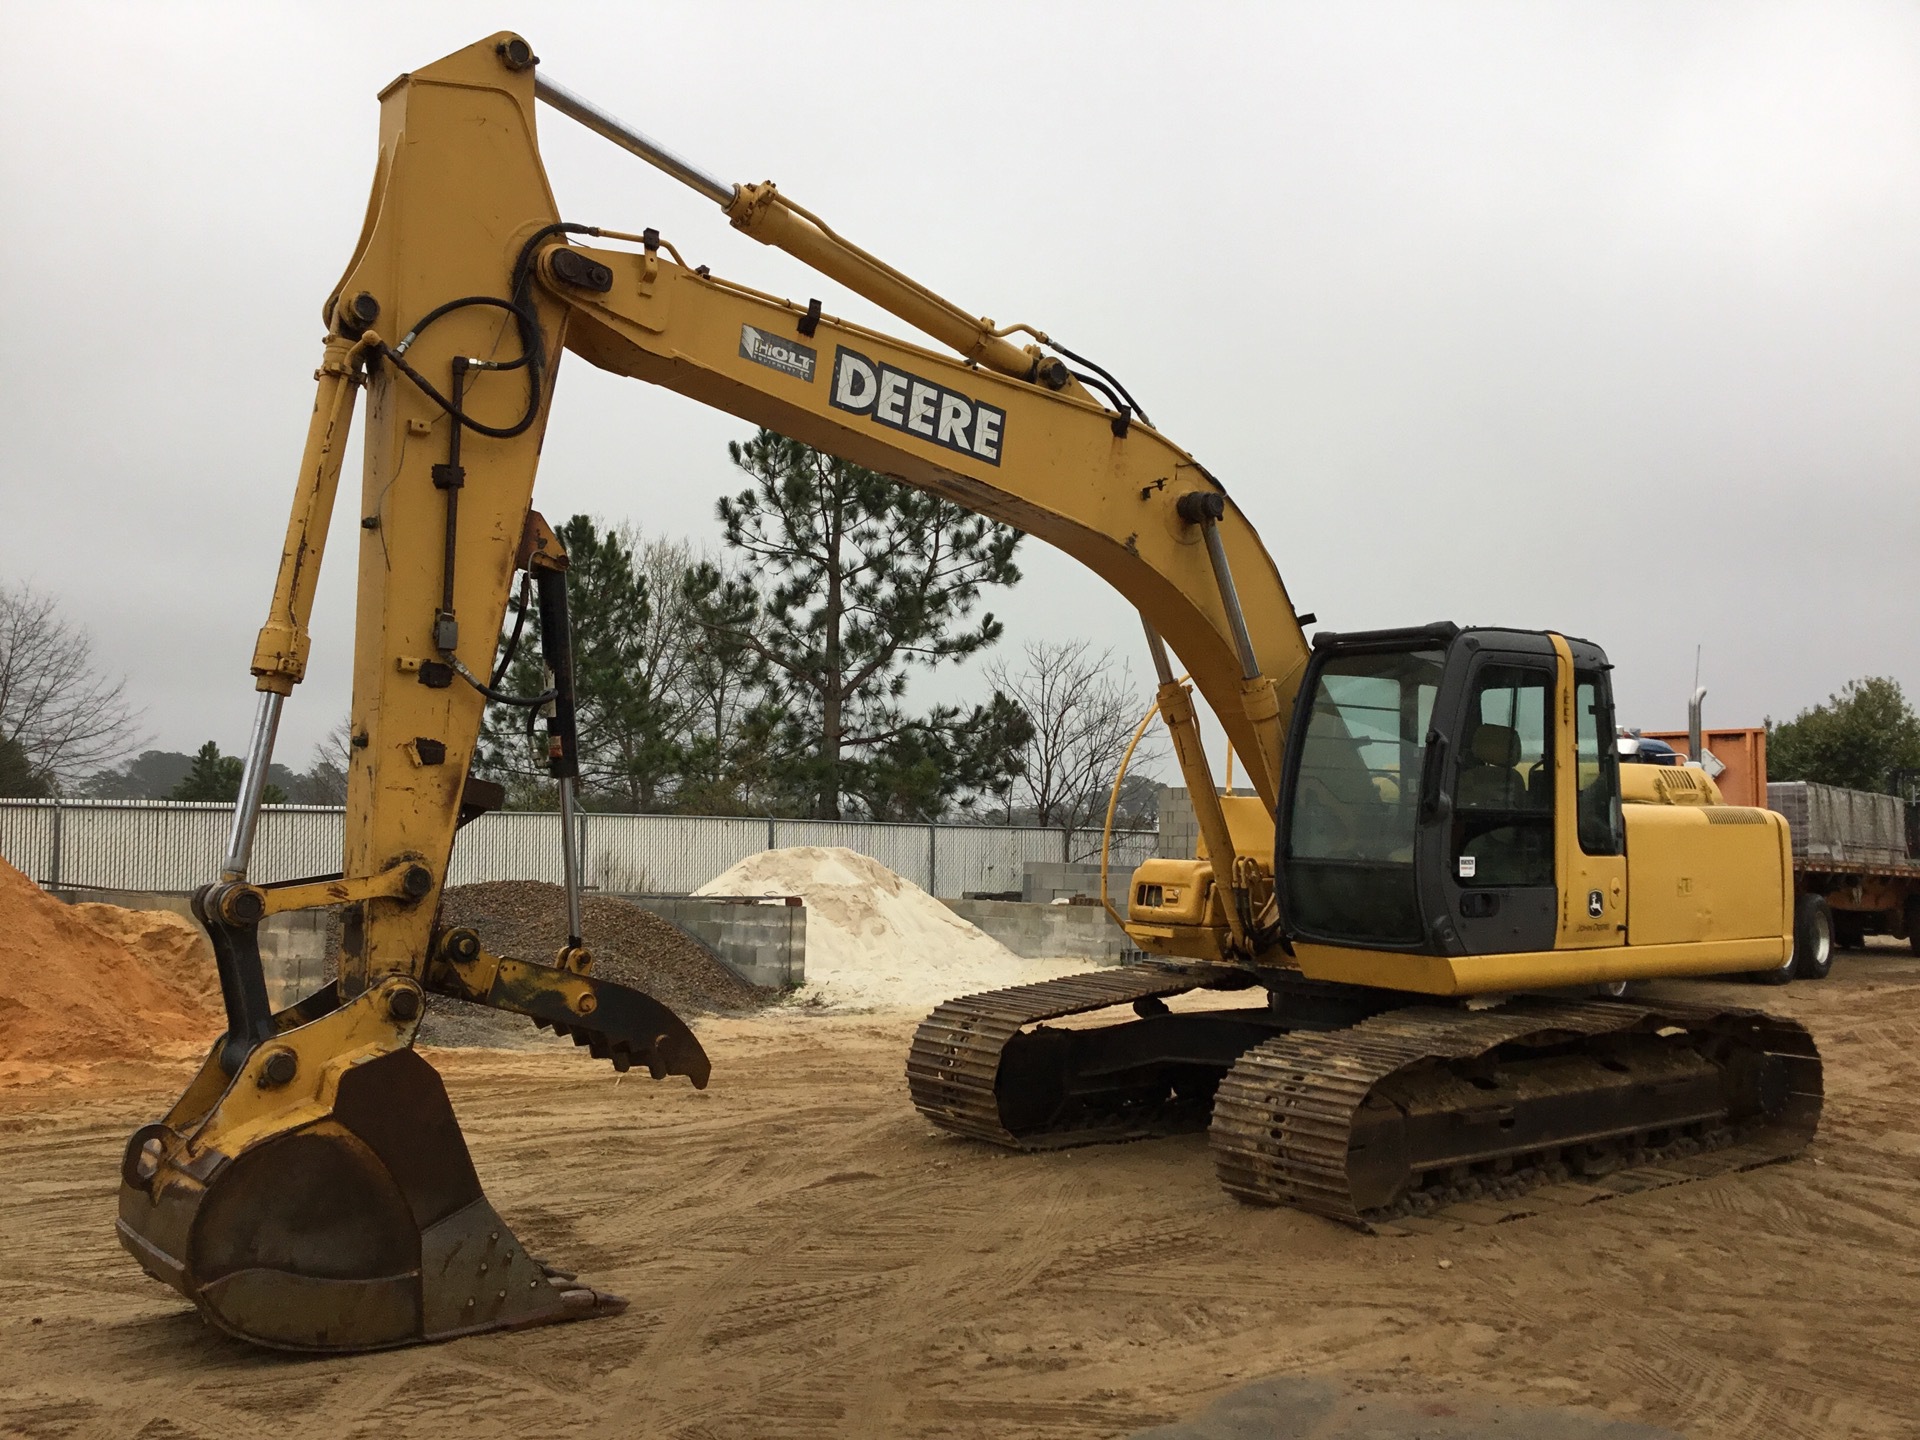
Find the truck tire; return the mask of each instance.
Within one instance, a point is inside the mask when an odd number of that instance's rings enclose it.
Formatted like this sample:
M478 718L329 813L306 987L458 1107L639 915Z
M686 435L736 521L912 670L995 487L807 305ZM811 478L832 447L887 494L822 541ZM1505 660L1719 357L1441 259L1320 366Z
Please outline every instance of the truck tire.
M1819 895L1803 894L1796 900L1792 974L1802 978L1817 980L1826 978L1831 971L1834 951L1834 917L1825 899Z
M1867 916L1861 912L1853 911L1832 911L1833 941L1835 949L1858 950L1865 948Z
M1910 948L1913 954L1920 955L1920 896L1913 896L1908 898L1904 907L1904 921Z

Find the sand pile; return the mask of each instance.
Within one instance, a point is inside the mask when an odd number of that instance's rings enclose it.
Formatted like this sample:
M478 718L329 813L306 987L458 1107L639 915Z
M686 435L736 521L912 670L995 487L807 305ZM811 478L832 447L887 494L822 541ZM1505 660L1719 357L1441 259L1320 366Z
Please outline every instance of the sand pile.
M165 964L157 964L40 889L4 860L0 860L0 1082L11 1062L35 1061L77 1065L100 1061L198 1057L223 1025L217 1008L172 979Z
M847 848L802 846L764 851L743 860L696 891L699 895L800 896L807 908L805 983L799 998L804 1002L850 1009L927 1009L956 996L1075 973L1087 968L1083 962L1061 963L1024 960L918 887L870 857Z
M211 1013L222 1013L222 1000L216 962L206 932L192 920L175 912L160 910L134 910L108 904L82 903L71 906L72 912L107 937L125 945L169 983L200 1002Z

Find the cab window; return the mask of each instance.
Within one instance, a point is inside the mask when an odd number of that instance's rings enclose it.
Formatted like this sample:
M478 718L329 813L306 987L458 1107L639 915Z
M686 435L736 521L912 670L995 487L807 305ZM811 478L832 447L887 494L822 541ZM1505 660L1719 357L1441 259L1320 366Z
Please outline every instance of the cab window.
M1470 692L1460 762L1456 773L1452 833L1453 874L1464 887L1552 886L1553 882L1553 791L1550 724L1553 671L1545 665L1487 663L1478 669Z
M1282 866L1288 922L1302 934L1345 942L1402 945L1418 943L1423 936L1414 865L1420 790L1433 707L1444 665L1441 651L1417 650L1335 655L1321 664L1306 705L1303 741L1292 781L1288 816L1281 822L1288 863Z
M1596 672L1575 670L1575 703L1578 812L1577 834L1582 851L1590 855L1618 855L1624 853L1624 829L1620 798L1617 752L1611 741L1614 732L1609 690Z

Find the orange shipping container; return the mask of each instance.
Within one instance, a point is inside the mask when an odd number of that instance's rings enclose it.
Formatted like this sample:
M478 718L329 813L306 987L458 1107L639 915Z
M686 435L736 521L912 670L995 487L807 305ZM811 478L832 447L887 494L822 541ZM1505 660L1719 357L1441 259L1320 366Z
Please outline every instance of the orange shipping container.
M1703 729L1703 746L1727 768L1715 780L1728 804L1766 808L1767 802L1766 732L1763 728ZM1662 732L1649 730L1644 733L1649 737L1666 742L1685 758L1690 759L1688 731Z

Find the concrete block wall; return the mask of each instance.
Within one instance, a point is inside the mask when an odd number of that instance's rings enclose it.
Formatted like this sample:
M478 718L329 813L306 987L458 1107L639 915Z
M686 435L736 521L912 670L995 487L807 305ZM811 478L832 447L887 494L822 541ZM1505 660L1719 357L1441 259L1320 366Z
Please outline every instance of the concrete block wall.
M1095 965L1117 965L1139 957L1130 937L1097 905L1071 904L1033 904L1017 901L949 899L941 902L1024 959L1083 959Z
M321 987L329 977L331 958L327 952L330 911L314 910L272 916L260 927L259 938L263 967L268 983L269 997L276 1009L288 1007Z
M1040 861L1026 861L1023 867L1022 902L1029 904L1048 904L1057 899L1079 897L1098 900L1101 869L1097 861L1069 863ZM1109 884L1111 889L1124 893L1131 867L1110 865Z
M1160 858L1191 859L1197 855L1200 842L1199 830L1189 791L1186 787L1162 787L1158 799L1158 847L1156 853ZM1236 786L1230 793L1240 796L1250 796L1257 793L1251 789Z
M760 901L751 899L605 892L660 916L705 945L715 957L751 984L788 989L802 984L805 978L806 910L797 900Z
M1157 855L1162 858L1189 859L1196 855L1199 840L1198 826L1189 791L1186 787L1166 787L1160 791L1158 799L1158 842Z

